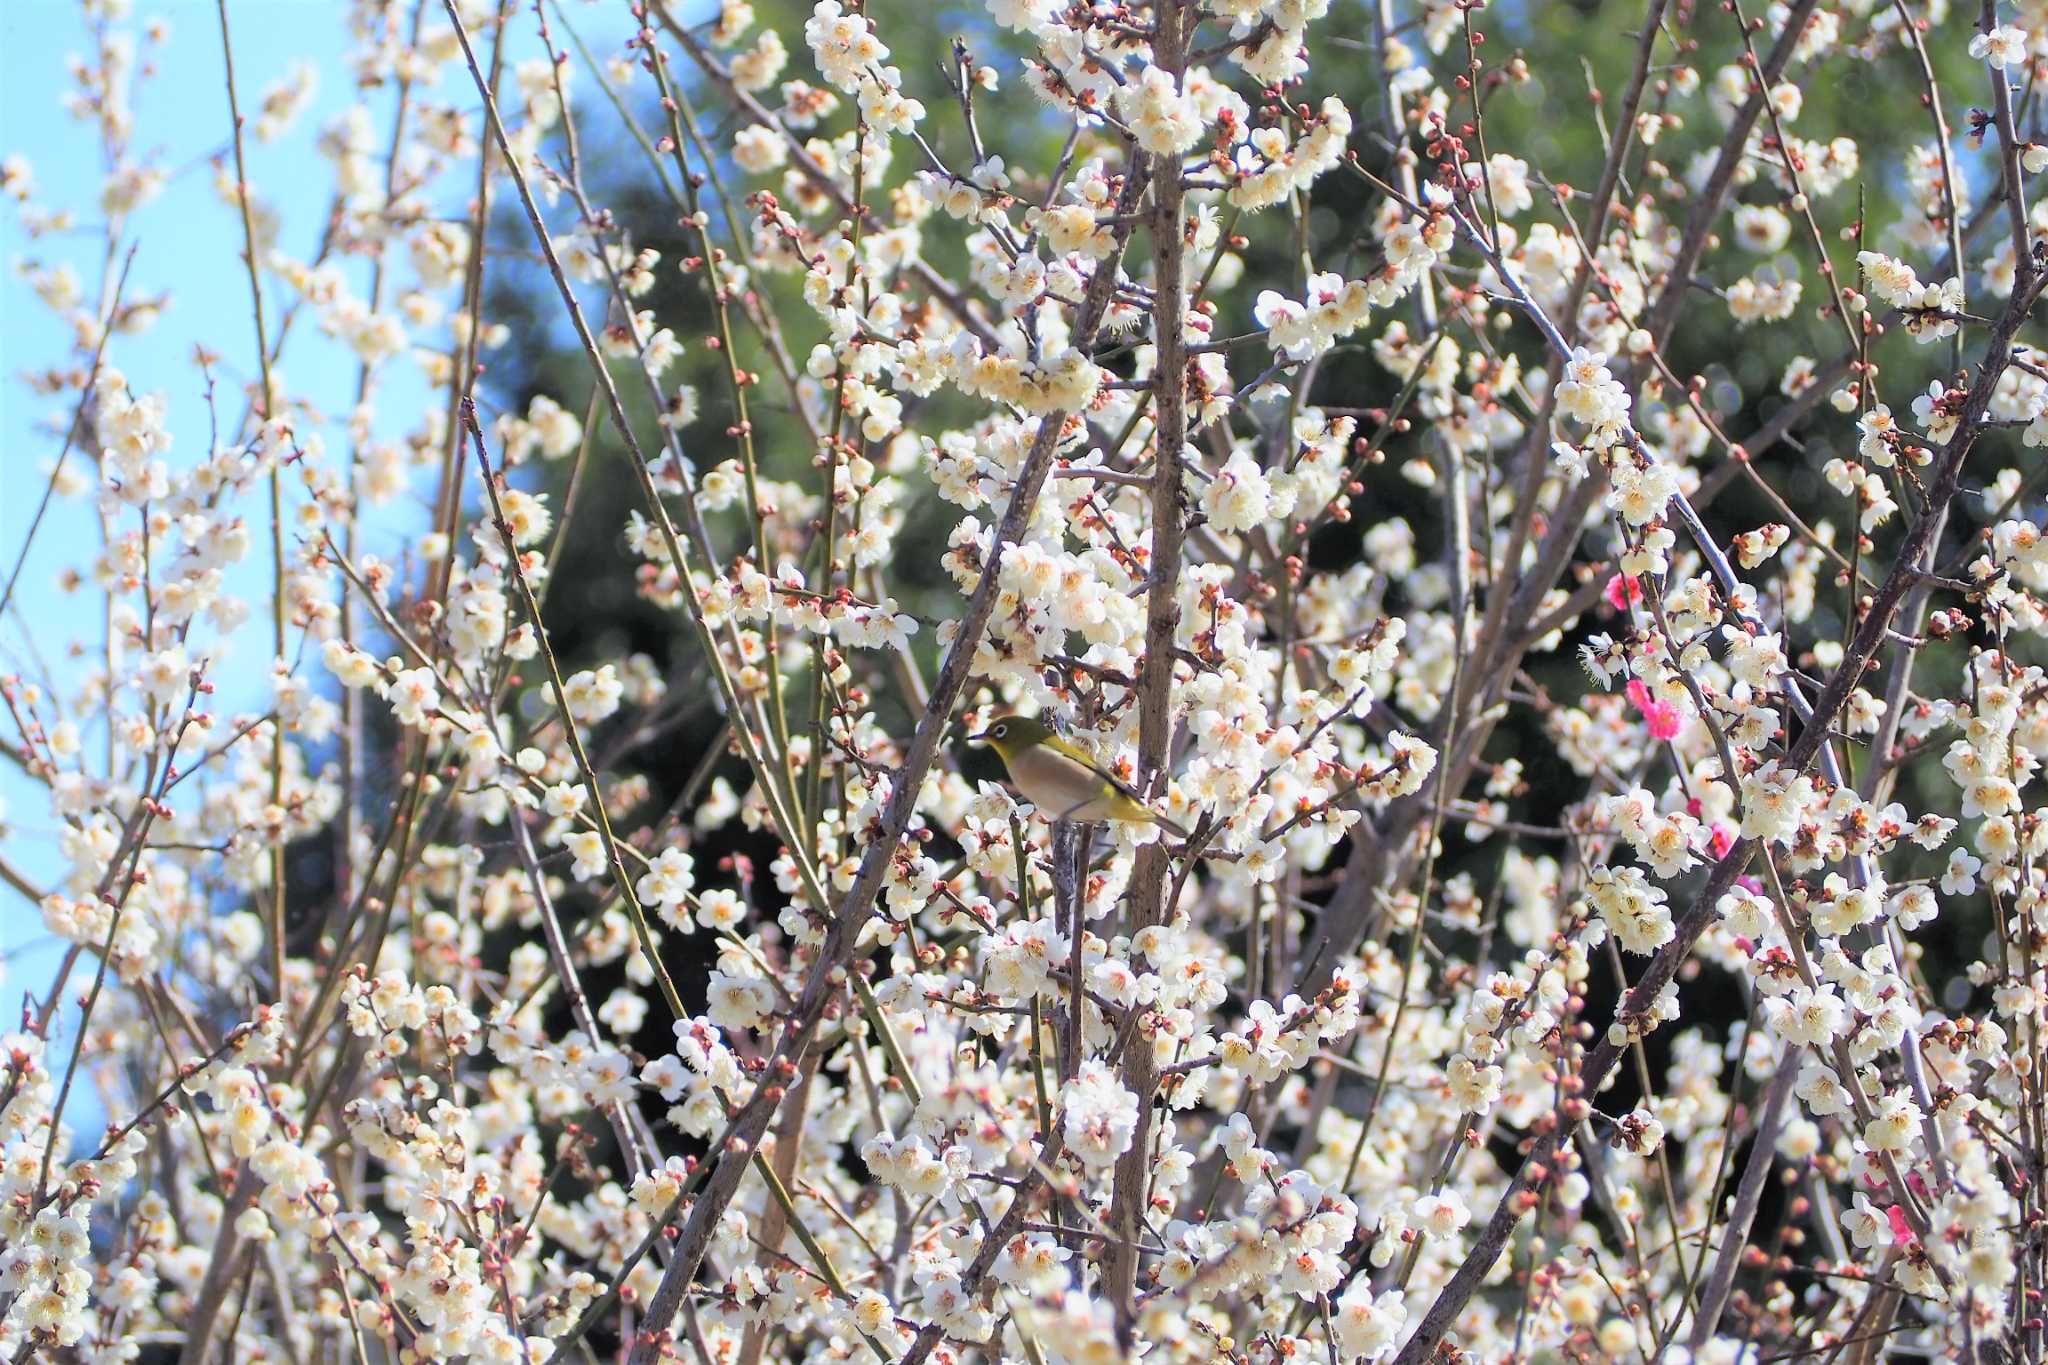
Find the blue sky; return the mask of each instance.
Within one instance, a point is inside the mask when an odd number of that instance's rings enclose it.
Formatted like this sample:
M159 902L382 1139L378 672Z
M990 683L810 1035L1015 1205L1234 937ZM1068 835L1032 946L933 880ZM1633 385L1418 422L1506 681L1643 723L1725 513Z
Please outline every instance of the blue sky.
M138 46L157 74L139 80L134 96L137 150L158 149L174 178L139 218L127 298L171 296L158 324L142 336L116 338L110 357L139 391L164 391L170 399L178 460L203 456L208 438L203 383L191 356L201 340L225 356L224 375L246 375L255 354L246 278L241 274L239 226L215 193L211 157L227 148L230 129L217 16L212 5L184 0L136 12L168 20L167 41ZM0 251L8 266L0 286L0 574L12 570L76 395L41 396L22 381L21 372L73 360L71 331L36 296L17 268L25 261L72 263L90 298L97 295L106 237L95 207L105 162L97 130L66 115L62 102L75 88L71 58L91 52L94 43L78 6L68 0L11 0L0 15L0 151L28 157L43 206L78 206L79 227L68 234L29 239L11 205L0 213ZM31 637L60 684L78 675L61 653L95 604L57 590L55 574L99 541L98 521L83 499L56 499L26 561L10 620L0 623L0 670L21 668L23 636ZM241 0L229 7L237 51L237 88L246 108L302 54L345 50L345 7L320 0ZM318 124L348 104L352 92L329 72L313 106L285 141L250 145L250 178L267 197L324 201L325 165L311 155ZM40 886L56 881L62 867L41 793L11 768L0 769L9 835L0 852ZM19 991L43 989L60 950L43 931L38 911L12 892L0 892L0 943L9 953L0 999L11 1005ZM318 209L291 222L283 246L310 253L297 235L318 230Z
M139 64L156 68L134 91L137 151L151 150L173 178L137 219L128 300L168 295L160 320L146 335L117 337L109 355L137 392L163 392L169 400L177 463L204 456L210 438L204 383L193 354L200 343L219 354L223 423L240 413L239 384L254 376L254 337L239 218L215 191L213 160L231 150L219 22L212 0L136 4L125 28L162 15L169 33L161 44L138 41ZM64 113L73 56L91 52L93 40L76 0L0 0L0 155L21 153L33 166L39 205L77 207L77 229L31 240L9 201L0 208L0 508L0 582L12 570L76 396L43 397L22 381L26 371L85 360L73 351L71 330L37 298L18 268L26 261L73 263L89 299L97 296L106 245L96 206L105 166L97 130ZM314 149L320 128L358 98L343 58L350 46L343 0L229 0L238 93L249 118L267 89L305 59L320 68L317 95L284 139L246 144L249 178L259 198L278 208L285 223L278 249L303 260L314 256L332 188L330 166ZM0 673L46 669L60 686L75 682L84 666L64 656L75 637L97 649L98 600L59 592L58 571L87 561L99 542L99 523L85 499L58 499L39 532L0 635ZM0 885L0 1029L28 991L40 996L61 953L33 903ZM9 766L0 767L0 854L40 887L58 882L64 870L42 791ZM344 418L354 397L355 357L303 317L295 327L281 367L289 393ZM253 706L266 661L267 632L245 631L241 652L221 673L220 712ZM403 357L386 365L380 407L391 430L407 430L430 395L416 367ZM624 5L570 3L568 16L600 60L618 51L631 21ZM529 4L519 5L508 55L513 60L540 53ZM467 76L448 67L426 98L470 110ZM388 128L394 92L387 88L363 92L381 141ZM412 526L386 516L366 547L388 553ZM288 296L282 281L265 277L266 312L273 334ZM237 589L261 610L269 592L267 562ZM367 295L368 261L349 262L350 288ZM577 85L600 108L603 100L586 71Z

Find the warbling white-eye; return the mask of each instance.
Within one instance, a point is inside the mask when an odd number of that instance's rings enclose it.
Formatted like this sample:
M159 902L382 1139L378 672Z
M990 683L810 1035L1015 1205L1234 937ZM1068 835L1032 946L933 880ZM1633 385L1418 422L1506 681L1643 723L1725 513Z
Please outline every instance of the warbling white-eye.
M1049 820L1097 823L1112 821L1157 824L1184 839L1187 832L1148 807L1130 787L1104 770L1084 750L1057 735L1042 719L1014 715L997 719L980 733L969 736L969 742L986 744L999 754L1016 789Z

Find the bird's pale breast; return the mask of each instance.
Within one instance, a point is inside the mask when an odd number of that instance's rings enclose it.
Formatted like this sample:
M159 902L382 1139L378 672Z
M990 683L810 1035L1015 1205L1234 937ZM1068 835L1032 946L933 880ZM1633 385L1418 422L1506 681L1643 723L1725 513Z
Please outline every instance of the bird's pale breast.
M1049 819L1065 819L1086 822L1099 822L1111 819L1111 802L1103 798L1104 779L1083 765L1041 744L1015 754L1006 764L1017 789Z

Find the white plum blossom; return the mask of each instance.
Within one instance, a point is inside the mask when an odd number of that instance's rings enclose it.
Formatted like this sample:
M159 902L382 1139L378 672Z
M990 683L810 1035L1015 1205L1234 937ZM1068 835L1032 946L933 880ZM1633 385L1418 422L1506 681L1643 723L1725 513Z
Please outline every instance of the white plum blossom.
M2026 29L2013 25L1999 25L1970 39L1968 50L1970 57L1988 62L1993 67L2001 70L2026 62L2029 51L2030 39Z
M543 1363L573 1358L1190 1365L1423 1360L1817 1360L1861 1340L1912 1360L2032 1358L2047 1077L2039 932L2048 919L2048 519L2035 457L2048 443L2047 214L2031 81L2048 57L2044 6L1769 6L1733 24L1675 11L1638 34L1438 0L703 4L628 6L301 6L253 46L245 4L205 16L218 50L119 0L79 0L4 54L22 68L67 50L58 107L12 121L0 173L22 412L0 466L0 883L24 905L0 961L21 1001L0 1041L0 1359L99 1364L146 1357Z
M1067 1147L1087 1166L1099 1168L1114 1163L1130 1146L1135 1136L1138 1114L1138 1098L1123 1087L1111 1070L1093 1060L1084 1063L1078 1075L1062 1089L1063 1127Z

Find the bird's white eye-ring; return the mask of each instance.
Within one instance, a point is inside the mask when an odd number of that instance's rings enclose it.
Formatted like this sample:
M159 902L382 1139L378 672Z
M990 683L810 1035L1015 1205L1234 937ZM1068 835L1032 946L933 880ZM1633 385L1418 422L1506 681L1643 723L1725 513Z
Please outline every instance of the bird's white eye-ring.
M994 727L992 733L996 737L1003 737L1007 732L1007 722L1001 722Z

